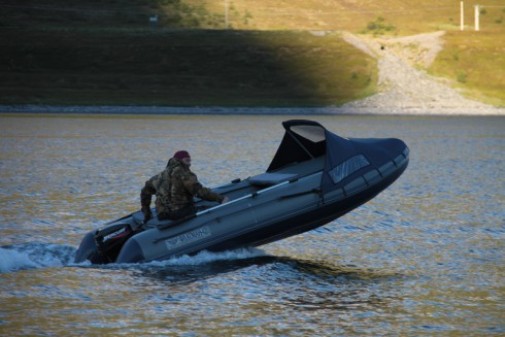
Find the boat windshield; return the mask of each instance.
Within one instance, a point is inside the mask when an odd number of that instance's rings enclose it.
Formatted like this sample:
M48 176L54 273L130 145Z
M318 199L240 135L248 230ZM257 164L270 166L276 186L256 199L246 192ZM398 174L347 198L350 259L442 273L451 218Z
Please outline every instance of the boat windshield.
M320 142L325 140L325 131L321 126L309 125L296 125L298 126L293 126L289 129L293 132L315 143Z
M302 120L289 120L282 123L286 131L279 147L267 171L271 172L291 164L298 163L313 159L324 155L326 150L326 129L317 122Z

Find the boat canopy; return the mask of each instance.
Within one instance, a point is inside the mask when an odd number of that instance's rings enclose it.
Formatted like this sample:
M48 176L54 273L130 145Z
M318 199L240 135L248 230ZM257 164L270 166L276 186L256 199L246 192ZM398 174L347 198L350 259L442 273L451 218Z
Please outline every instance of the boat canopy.
M395 139L349 139L341 137L329 131L320 124L314 121L304 120L288 120L283 123L285 133L280 145L266 172L273 172L297 163L324 156L324 169L321 180L321 191L325 193L339 185L347 178L356 173L361 169L370 165L378 167L386 158L390 157L390 150L396 150L404 146L402 142Z
M266 172L272 172L286 167L290 165L313 159L324 155L331 158L333 163L344 160L351 153L355 152L348 139L340 137L330 132L320 124L318 122L306 120L289 120L282 123L285 129L285 133L280 145Z
M324 155L326 148L326 143L325 128L317 122L302 120L290 120L282 123L285 129L285 133L280 145L266 172L272 172L290 165L309 160Z

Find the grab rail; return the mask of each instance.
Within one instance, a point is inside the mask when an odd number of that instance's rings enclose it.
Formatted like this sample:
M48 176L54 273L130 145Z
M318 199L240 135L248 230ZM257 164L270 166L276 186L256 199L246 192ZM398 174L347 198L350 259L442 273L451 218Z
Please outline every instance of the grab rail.
M250 198L253 198L259 195L272 190L279 187L290 183L290 181L286 181L276 185L260 190L261 191L254 192L244 196L237 199L232 200L226 203L220 204L205 210L196 213L196 216L200 216L225 206L236 203L243 200Z
M299 181L299 178L296 179L288 180L264 189L259 190L236 199L234 199L226 203L220 204L204 210L200 211L193 215L175 221L168 224L160 225L156 226L160 230L164 230L170 228L194 218L210 213L223 207L231 205L242 201L247 199L251 199L268 192L291 183ZM320 172L316 172L303 177L304 178L310 177L322 173ZM309 191L301 192L302 194L309 193L315 193L315 189ZM279 198L288 198L291 196L287 195L288 196L282 196Z
M301 178L297 177L296 179L292 179L284 181L280 183L267 188L262 189L256 192L251 193L242 197L230 201L224 204L220 204L205 210L196 213L196 216L199 216L208 213L225 206L244 200L250 198L254 198L260 195L280 187L285 185L299 181ZM305 176L303 178L308 178L322 173L319 171ZM312 190L309 192L312 193Z

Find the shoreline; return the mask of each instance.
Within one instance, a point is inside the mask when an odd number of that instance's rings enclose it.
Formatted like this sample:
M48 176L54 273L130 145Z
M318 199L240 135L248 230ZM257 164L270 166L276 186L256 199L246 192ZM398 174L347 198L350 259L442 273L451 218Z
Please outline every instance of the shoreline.
M396 106L386 107L349 106L307 107L231 107L205 106L183 107L155 106L91 106L73 105L69 106L47 105L28 105L0 105L0 114L27 114L32 113L65 114L122 114L131 115L135 114L142 115L366 115L389 116L505 116L505 108L491 107L453 107L418 106L400 107Z
M374 38L366 35L344 32L342 36L345 41L377 61L378 73L377 92L370 96L340 105L316 106L220 106L192 105L171 106L149 105L91 105L86 100L84 105L72 104L68 105L48 104L0 104L0 114L76 114L99 115L301 115L336 115L355 116L362 115L385 116L505 116L505 106L494 106L464 96L461 90L450 86L447 80L429 75L427 70L442 48L444 31L393 38L384 37ZM223 97L220 102L228 102Z

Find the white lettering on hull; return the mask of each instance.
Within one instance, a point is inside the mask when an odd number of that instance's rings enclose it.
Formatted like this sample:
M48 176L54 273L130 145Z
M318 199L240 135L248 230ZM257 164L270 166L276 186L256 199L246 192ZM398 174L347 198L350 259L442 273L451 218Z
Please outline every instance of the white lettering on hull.
M194 230L172 238L165 240L166 247L170 250L186 245L190 243L196 242L212 235L210 228L208 226L204 226Z

